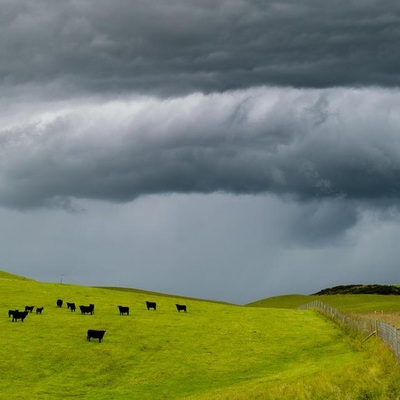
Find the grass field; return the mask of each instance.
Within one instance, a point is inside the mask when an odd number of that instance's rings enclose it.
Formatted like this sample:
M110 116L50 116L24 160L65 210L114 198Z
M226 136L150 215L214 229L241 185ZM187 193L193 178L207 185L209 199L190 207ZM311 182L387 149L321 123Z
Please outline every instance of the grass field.
M309 296L301 295L290 295L278 296L264 299L248 304L249 307L277 308L294 309L301 305L317 300L336 308L341 311L356 319L379 320L390 324L400 330L400 296L396 295L354 294L341 294L339 295L323 295L317 296L313 295Z
M96 288L62 284L43 283L0 273L0 309L4 315L0 319L0 399L15 399L217 399L395 399L400 397L400 376L399 369L391 354L375 339L362 344L360 338L347 336L334 324L312 311L276 308L244 307L137 291ZM12 322L8 317L8 309L23 309L25 305L44 306L43 315L30 314L24 322ZM95 315L81 315L79 311L72 313L66 307L56 308L57 298L80 304L95 304ZM85 340L87 329L107 329L103 342ZM130 305L130 315L119 316L117 305ZM145 309L145 300L157 301L157 312ZM187 304L188 314L176 312L175 302Z
M350 313L366 313L383 312L400 312L400 296L396 295L354 294L345 294L343 295L312 295L308 296L304 295L289 295L279 296L263 299L249 304L246 306L254 307L294 309L301 305L317 300L332 306L343 312Z

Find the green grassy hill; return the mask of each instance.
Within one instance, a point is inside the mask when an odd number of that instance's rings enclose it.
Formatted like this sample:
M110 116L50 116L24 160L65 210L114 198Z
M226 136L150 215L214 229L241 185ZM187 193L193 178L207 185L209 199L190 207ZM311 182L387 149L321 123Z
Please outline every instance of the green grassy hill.
M0 309L3 315L0 319L0 397L6 399L156 399L331 399L347 398L390 399L400 395L398 367L390 353L378 341L372 340L362 344L358 338L345 335L341 329L315 312L280 308L244 307L132 290L118 290L61 284L44 283L0 273ZM30 314L24 322L12 322L8 315L8 309L23 309L25 305L44 306L43 315ZM56 308L57 298L78 304L95 304L95 315L81 315L78 309L74 314L65 307ZM85 340L87 329L107 329L103 342ZM119 316L117 305L130 305L130 315ZM145 307L145 300L157 301L157 311L148 311ZM188 314L176 312L175 302L186 303Z
M343 312L370 313L377 311L379 312L384 311L398 312L400 309L400 296L396 295L357 294L338 294L334 295L288 295L271 297L247 304L248 307L274 308L295 309L301 305L317 300L332 306Z

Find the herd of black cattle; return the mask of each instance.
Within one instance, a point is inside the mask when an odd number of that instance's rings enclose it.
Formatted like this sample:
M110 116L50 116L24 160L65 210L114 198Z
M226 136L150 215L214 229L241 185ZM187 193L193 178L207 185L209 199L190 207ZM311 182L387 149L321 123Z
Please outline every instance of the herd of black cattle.
M16 322L21 319L22 323L28 314L33 312L35 306L25 306L25 311L13 310L9 310L8 315L10 317L12 317L12 322ZM103 338L106 331L104 330L97 330L89 329L87 333L87 339L89 342L91 338L99 339L99 344ZM94 304L89 304L88 306L82 305L79 306L82 315L87 314L94 315ZM120 315L129 315L129 306L118 306L119 311ZM156 311L157 307L156 302L145 301L147 309L148 310L152 309ZM176 304L176 308L178 312L182 311L187 312L186 305ZM76 311L76 307L74 303L67 302L67 308L74 312ZM56 303L57 307L61 308L63 305L63 299L58 299ZM36 314L42 314L44 307L36 307Z

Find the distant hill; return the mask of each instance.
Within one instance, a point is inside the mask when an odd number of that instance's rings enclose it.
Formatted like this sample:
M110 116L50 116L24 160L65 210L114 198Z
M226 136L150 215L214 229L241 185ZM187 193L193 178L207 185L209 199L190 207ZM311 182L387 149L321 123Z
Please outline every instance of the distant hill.
M279 308L288 309L295 309L301 305L308 303L314 300L312 297L310 300L310 296L298 294L291 294L287 295L275 296L255 301L245 305L251 307Z
M351 312L372 312L377 310L396 311L400 308L399 304L400 298L387 297L387 295L400 295L400 285L384 285L372 284L370 285L356 284L351 285L342 285L324 289L316 293L308 295L295 294L275 296L263 299L246 304L246 306L252 307L279 308L292 309L313 301L318 300L344 311ZM375 295L373 296L364 296L366 295Z
M368 285L358 284L353 284L349 285L341 285L329 288L324 289L312 295L325 295L348 294L369 294L392 295L400 295L400 287L397 285L386 285L372 284Z
M108 290L112 290L125 292L129 292L133 294L137 293L140 294L145 294L165 297L169 297L179 299L179 298L184 299L196 300L198 301L215 303L220 304L233 305L233 306L237 304L227 302L210 299L206 299L187 296L171 294L164 293L152 291L141 289L130 288L124 287L99 286L92 286L95 288Z

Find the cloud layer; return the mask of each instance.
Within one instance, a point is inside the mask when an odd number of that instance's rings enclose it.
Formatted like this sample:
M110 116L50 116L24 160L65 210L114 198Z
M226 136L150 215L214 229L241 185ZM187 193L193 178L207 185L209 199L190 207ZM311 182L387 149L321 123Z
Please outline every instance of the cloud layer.
M332 4L315 0L270 0L266 1L250 0L195 1L173 0L163 3L152 0L131 1L127 0L95 0L54 2L50 0L1 0L0 35L0 80L5 88L20 85L35 85L42 90L47 89L54 95L63 96L76 92L126 92L149 93L173 96L199 91L204 93L225 91L263 85L321 88L339 86L372 86L398 87L400 80L400 61L398 50L400 38L400 4L395 0L349 1L339 0Z
M348 283L396 283L400 183L400 55L400 3L394 0L338 1L331 3L318 0L172 0L165 2L150 0L61 0L0 0L0 237L3 268L38 279L57 280L62 272L70 283L122 285L241 302L280 293L317 291L324 287Z
M205 95L199 94L162 100L148 97L127 98L106 102L66 102L39 110L27 118L10 123L0 130L0 203L4 206L24 209L48 206L68 206L71 199L92 199L127 202L144 195L168 193L208 193L257 194L270 193L289 196L299 200L334 198L369 201L398 201L400 190L400 139L398 135L400 94L396 91L372 89L354 90L305 90L264 88Z

